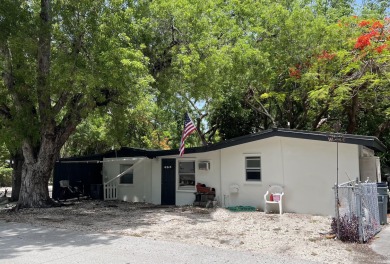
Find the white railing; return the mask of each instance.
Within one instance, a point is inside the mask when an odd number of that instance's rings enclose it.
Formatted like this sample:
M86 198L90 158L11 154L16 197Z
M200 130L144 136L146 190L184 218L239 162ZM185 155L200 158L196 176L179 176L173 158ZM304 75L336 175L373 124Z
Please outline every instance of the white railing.
M111 183L105 184L104 185L104 200L117 200L117 188L116 183L112 182Z
M141 163L144 158L141 158L124 171L119 174L113 178L104 183L103 182L104 194L104 200L117 200L118 196L117 185L117 179L121 177L132 170L137 164Z

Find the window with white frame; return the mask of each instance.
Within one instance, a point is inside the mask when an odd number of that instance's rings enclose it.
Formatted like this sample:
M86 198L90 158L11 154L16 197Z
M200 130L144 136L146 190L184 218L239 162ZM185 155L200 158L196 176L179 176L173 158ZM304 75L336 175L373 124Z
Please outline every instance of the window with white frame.
M178 164L178 182L179 180L178 188L184 190L193 190L195 187L195 161L179 161Z
M125 173L127 174L122 175L120 178L120 184L133 184L133 169L130 169L130 170ZM130 164L120 164L120 173L124 172L125 171L134 165Z
M261 157L259 156L249 156L245 158L246 181L261 181Z

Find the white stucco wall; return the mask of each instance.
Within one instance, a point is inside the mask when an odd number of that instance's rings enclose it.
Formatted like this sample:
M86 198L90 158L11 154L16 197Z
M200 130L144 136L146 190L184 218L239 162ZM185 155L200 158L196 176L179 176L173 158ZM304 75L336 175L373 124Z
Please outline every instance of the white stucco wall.
M176 205L192 204L195 198L194 194L195 190L178 190L178 161L183 160L194 160L196 165L195 178L196 183L200 182L216 189L216 197L220 205L224 207L230 206L249 205L264 210L264 202L263 197L270 185L276 184L284 187L285 195L283 199L284 212L290 212L327 215L334 215L334 194L332 188L336 182L337 168L337 143L302 139L279 137L270 138L204 153L186 154L182 157L174 156L167 156L150 159L145 158L142 163L134 167L134 185L118 185L119 195L120 200L137 202L144 201L156 204L161 204L161 160L167 158L176 159ZM356 179L359 175L359 159L361 152L358 145L338 143L338 158L339 183ZM261 156L261 170L262 180L258 182L247 182L245 176L245 160L246 156ZM104 162L103 169L103 177L111 178L119 174L119 165L124 163L120 161ZM198 161L210 161L210 170L204 171L198 169ZM232 193L230 188L234 185L239 187L238 193Z
M119 178L115 180L117 186L118 196L118 200L130 202L152 202L152 171L151 160L146 158L142 158L142 161L133 167L133 184L120 184ZM119 158L115 159L109 158L111 159L103 159L103 182L107 182L108 180L113 178L117 176L120 172L120 164L133 164L137 161L133 160L129 160L125 158Z
M327 215L332 215L334 210L334 200L332 187L336 181L337 170L336 149L336 143L290 138L275 137L227 148L222 150L222 187L224 206L249 205L264 209L264 195L270 185L275 184L283 186L285 190L283 202L284 212L292 212ZM348 181L347 173L352 180L359 176L359 149L357 145L339 143L339 182ZM245 177L245 157L252 155L261 155L262 178L261 182L246 182ZM240 188L239 193L231 194L228 187L233 184L237 184Z
M153 203L157 204L161 204L161 160L171 158L176 159L176 205L186 205L194 203L195 197L194 193L195 191L195 186L193 190L180 190L178 187L179 178L178 177L178 162L187 160L190 161L195 161L195 182L198 183L206 184L206 186L211 187L216 189L216 199L220 202L220 162L219 151L212 151L212 152L189 154L184 154L183 157L173 156L168 156L160 157L153 159L152 163L153 199ZM210 170L198 170L198 161L210 161Z
M151 160L152 174L152 203L155 204L161 204L161 158L155 158Z
M231 206L240 206L238 205L248 206L261 207L263 200L263 196L266 190L269 185L282 182L283 172L280 150L279 141L277 138L271 138L258 141L227 148L221 150L222 164L221 162L222 192L222 205L226 207ZM245 158L248 156L261 156L261 169L262 181L256 182L250 182L246 181L245 168ZM231 193L230 186L235 185L239 187L238 193Z
M286 197L285 204L286 211L292 212L327 215L334 215L334 193L332 189L337 180L337 143L331 142L305 140L285 138L281 140L283 148L284 171L285 173L284 181ZM338 143L338 182L340 183L356 179L359 175L359 149L357 145Z

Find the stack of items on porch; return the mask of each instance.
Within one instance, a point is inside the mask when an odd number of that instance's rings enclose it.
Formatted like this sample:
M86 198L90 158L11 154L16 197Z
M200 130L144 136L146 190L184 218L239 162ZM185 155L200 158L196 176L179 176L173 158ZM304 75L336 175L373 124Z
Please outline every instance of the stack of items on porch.
M196 188L195 196L195 200L193 204L195 206L208 207L206 208L214 207L216 203L215 200L215 188L208 187L204 184L200 183L197 183Z

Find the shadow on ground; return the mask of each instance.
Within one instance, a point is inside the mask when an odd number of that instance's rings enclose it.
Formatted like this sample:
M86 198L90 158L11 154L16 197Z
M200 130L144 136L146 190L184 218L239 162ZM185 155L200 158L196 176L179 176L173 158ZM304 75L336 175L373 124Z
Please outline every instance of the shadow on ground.
M117 239L115 236L101 236L97 234L89 234L66 230L39 227L23 224L0 221L0 263L8 263L14 258L19 257L24 255L29 256L25 263L33 263L38 260L41 264L45 259L45 251L52 250L54 249L56 253L56 257L60 258L64 256L74 255L75 260L77 260L77 253L86 250L90 247L99 245L103 246L111 243L111 241Z

